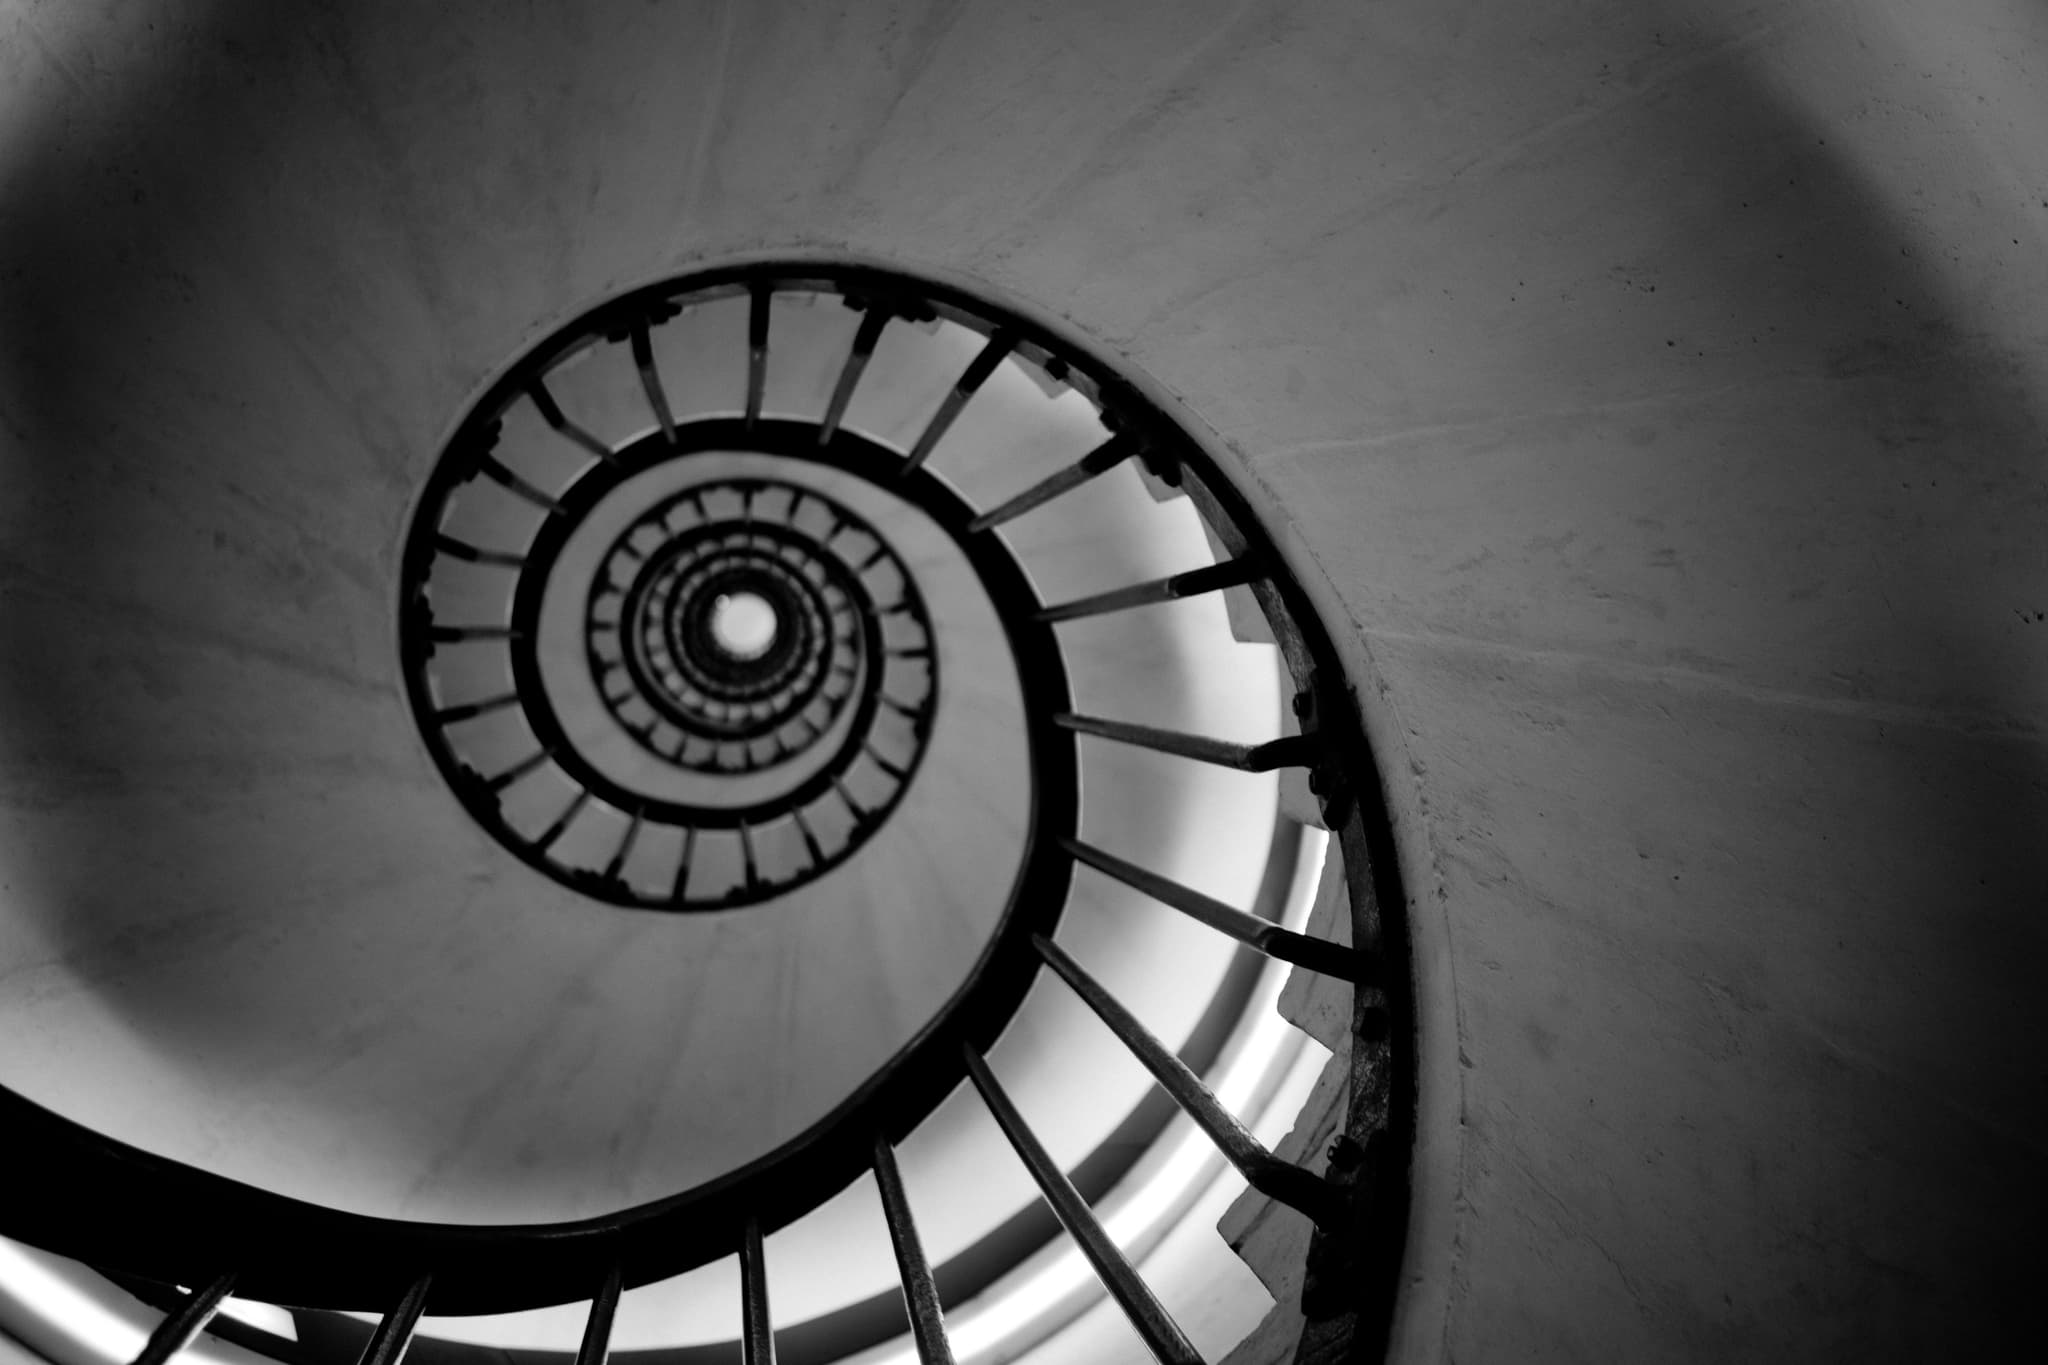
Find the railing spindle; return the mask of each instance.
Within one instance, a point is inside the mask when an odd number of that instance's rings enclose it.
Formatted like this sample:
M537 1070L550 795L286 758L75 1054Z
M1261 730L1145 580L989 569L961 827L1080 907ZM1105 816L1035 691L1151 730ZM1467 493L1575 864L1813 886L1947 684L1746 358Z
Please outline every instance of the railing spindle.
M1370 955L1352 947L1296 932L1230 906L1064 834L1056 842L1079 861L1271 957L1355 984L1363 979L1371 963Z
M831 398L819 430L818 445L828 445L838 430L859 380L890 318L889 312L879 305L870 304L863 317Z
M1058 622L1185 598L1254 581L1264 573L1253 559L1238 558L1041 609L1035 614L1038 621Z
M504 709L520 703L520 696L515 692L499 695L479 701L445 707L433 713L436 723L448 725Z
M767 284L757 282L751 287L748 330L748 351L749 357L745 420L751 428L761 416L764 392L769 331L771 289Z
M479 460L477 469L488 478L551 516L560 514L563 510L559 501L506 466L494 456L486 455Z
M939 1295L915 1225L892 1147L885 1138L876 1138L874 1168L885 1217L897 1261L904 1304L921 1365L953 1365L954 1359L945 1332Z
M605 462L615 464L619 458L612 448L592 433L567 417L541 378L537 377L528 385L528 396L543 419L553 431Z
M468 625L456 626L436 624L429 627L429 639L437 643L462 643L480 640L497 640L506 641L521 638L520 632L510 625Z
M969 1075L997 1123L1040 1188L1041 1193L1154 1358L1165 1365L1204 1365L1199 1354L1153 1293L1115 1245L1061 1169L1035 1137L980 1056L970 1047L963 1049Z
M519 554L479 547L445 533L437 533L433 542L436 550L467 562L485 564L518 570L526 564L525 556Z
M1054 723L1068 730L1238 770L1255 773L1312 763L1315 755L1315 738L1305 734L1290 735L1255 745L1249 745L1072 713L1062 713L1052 716Z
M744 1365L774 1365L775 1356L773 1335L770 1317L763 1245L758 1223L750 1219L745 1228L740 1257L743 1305L742 1343Z
M900 472L906 476L922 466L972 396L1010 353L1015 343L1010 333L999 330L990 335L985 345L947 394L907 458Z
M155 1328L134 1360L134 1365L164 1365L185 1348L212 1319L225 1299L231 1292L237 1277L232 1271L220 1275L210 1283L194 1291Z
M542 749L486 780L486 786L492 791L501 791L536 770L554 756L547 748Z
M675 421L652 353L649 326L645 319L634 322L631 334L631 353L650 407L666 440L673 445L675 439Z
M1152 1034L1069 955L1041 934L1031 940L1041 956L1131 1051L1191 1119L1204 1130L1253 1188L1303 1213L1320 1224L1331 1224L1339 1214L1337 1194L1321 1176L1275 1157L1215 1096L1194 1072Z
M566 830L571 822L587 805L591 795L586 789L579 789L566 807L534 842L535 849L544 852L554 844Z
M1138 452L1139 443L1126 434L1116 434L1097 446L1076 463L1056 472L973 520L968 528L971 533L980 533L1019 517L1104 473Z
M358 1365L400 1365L409 1347L413 1333L424 1306L431 1283L431 1275L423 1275L409 1286L397 1305L384 1314L358 1360Z
M606 1365L609 1353L609 1340L618 1302L622 1291L622 1268L614 1264L593 1300L576 1358L576 1365Z

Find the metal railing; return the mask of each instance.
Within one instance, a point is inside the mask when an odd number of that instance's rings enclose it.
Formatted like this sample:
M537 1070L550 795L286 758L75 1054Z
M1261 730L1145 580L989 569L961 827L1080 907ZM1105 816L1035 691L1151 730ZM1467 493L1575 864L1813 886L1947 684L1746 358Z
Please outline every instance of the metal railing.
M551 840L507 832L497 812L507 773L480 773L447 730L498 709L537 713L518 654L533 632L532 601L517 596L499 622L442 623L424 586L444 559L520 573L554 552L596 490L690 451L739 448L827 464L892 490L948 531L975 569L1009 632L1025 700L1034 792L1031 835L1007 910L967 982L910 1044L814 1128L744 1169L669 1199L586 1222L510 1228L427 1225L353 1216L271 1194L121 1145L0 1091L0 1120L60 1177L13 1191L0 1206L0 1231L162 1285L195 1284L151 1336L137 1365L163 1365L207 1325L229 1294L300 1306L382 1311L362 1365L399 1365L422 1313L497 1313L591 1297L578 1365L604 1362L621 1291L736 1253L742 1270L742 1358L770 1363L776 1348L762 1240L866 1172L875 1177L900 1277L904 1313L921 1362L952 1361L941 1300L896 1163L896 1146L963 1078L973 1086L1050 1207L1156 1360L1189 1363L1200 1358L1008 1097L985 1056L1043 965L1063 981L1254 1188L1310 1217L1325 1262L1371 1270L1342 1305L1365 1347L1385 1337L1404 1222L1413 1083L1400 886L1374 765L1334 647L1245 500L1198 447L1109 367L1024 317L952 289L865 266L808 264L721 269L615 299L545 342L481 400L434 477L405 561L404 651L422 731L458 792L516 855L547 870ZM1218 1100L1201 1078L1053 940L1075 867L1089 867L1264 955L1353 985L1354 1049L1344 1157L1327 1175L1276 1159ZM1294 932L1118 857L1078 838L1076 740L1083 736L1251 773L1306 768L1341 861L1351 908L1351 946ZM1232 589L1245 590L1261 612L1293 682L1299 732L1253 746L1073 711L1055 623ZM1215 564L1058 604L1044 604L999 531L1131 460L1187 495L1224 553ZM1013 356L1090 397L1111 436L1072 464L993 508L975 508L924 467L977 389ZM849 431L844 420L874 351L892 323L939 318L974 329L986 340L906 452ZM693 303L740 294L749 300L745 406L733 414L686 420L674 412L653 359L652 331ZM763 413L773 296L784 290L837 294L864 313L821 419L798 423ZM644 387L652 434L615 448L565 414L546 383L550 368L596 335L627 343ZM524 399L589 465L588 481L546 490L495 461L488 436L509 404ZM481 544L448 532L442 510L478 477L510 489L541 518L527 545ZM509 650L519 692L452 703L436 695L431 660L441 647L478 642ZM540 752L520 764L555 764L583 784L584 795L634 811L633 831L662 814L578 766L572 747L543 717L531 724ZM815 603L814 629L881 608L861 601L857 565L804 578L835 585ZM621 852L604 871L571 879L600 900L646 905L618 887ZM796 664L765 695L804 693ZM930 693L894 703L929 721ZM80 1204L68 1191L92 1187L103 1211ZM873 667L866 718L885 689Z

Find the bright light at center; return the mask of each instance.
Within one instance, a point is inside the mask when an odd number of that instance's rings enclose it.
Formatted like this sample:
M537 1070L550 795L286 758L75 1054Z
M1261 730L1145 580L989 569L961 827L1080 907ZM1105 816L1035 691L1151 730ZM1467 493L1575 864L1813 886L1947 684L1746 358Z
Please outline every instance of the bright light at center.
M713 639L724 650L737 658L750 659L765 653L775 640L779 624L776 611L771 604L758 594L742 591L720 595L713 604L710 626Z

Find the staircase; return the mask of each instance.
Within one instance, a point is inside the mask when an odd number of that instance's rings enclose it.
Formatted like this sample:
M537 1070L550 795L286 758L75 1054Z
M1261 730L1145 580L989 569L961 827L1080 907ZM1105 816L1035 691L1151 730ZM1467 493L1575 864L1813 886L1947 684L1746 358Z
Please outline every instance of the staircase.
M966 291L863 263L810 255L728 265L610 297L536 342L469 405L422 486L371 478L355 515L409 526L388 596L374 571L337 583L315 610L258 613L286 638L223 648L199 601L153 637L146 666L55 618L14 620L69 698L133 738L109 790L16 812L15 848L123 849L52 866L17 918L5 1080L15 1128L63 1179L7 1209L7 1232L83 1261L166 1313L138 1358L159 1362L200 1332L281 1360L657 1350L677 1360L1123 1359L1136 1338L1159 1360L1219 1359L1253 1327L1266 1298L1203 1235L1238 1188L1224 1228L1280 1305L1233 1359L1329 1358L1382 1341L1402 1221L1403 1101L1392 855L1352 702L1326 638L1243 498L1172 421L1058 329ZM188 467L178 519L274 506L312 480L273 452ZM175 596L209 580L171 533L108 544L101 563ZM31 1266L106 1304L109 1282L22 1251ZM66 1191L83 1181L121 1194L104 1216L81 1216ZM364 647L395 599L398 641L388 664ZM245 605L293 585L246 562ZM50 780L82 780L77 746L42 761ZM110 470L89 486L125 512L135 493ZM1330 1060L1270 1020L1275 1001ZM291 1305L289 1344L264 1304Z

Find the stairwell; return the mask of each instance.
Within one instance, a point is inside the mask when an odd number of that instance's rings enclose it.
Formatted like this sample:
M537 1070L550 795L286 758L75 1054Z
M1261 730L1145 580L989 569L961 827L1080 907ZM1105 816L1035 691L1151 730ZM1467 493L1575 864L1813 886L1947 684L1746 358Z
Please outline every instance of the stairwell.
M1375 751L1409 899L1418 1057L1412 1204L1390 1358L1480 1360L1916 1359L2017 1353L2042 1190L2037 1153L2044 647L2041 587L2048 218L2042 18L2021 0L1588 4L806 5L126 6L75 1L0 8L0 358L5 917L7 1065L109 1121L169 1110L164 1018L198 1027L213 999L144 993L155 1023L84 1066L46 1016L65 945L34 909L82 893L109 917L94 970L108 982L218 941L206 915L158 919L195 849L279 906L307 911L305 848L210 847L191 790L218 802L289 771L309 813L341 782L401 782L420 757L385 705L396 500L411 495L463 407L519 347L599 298L705 264L796 253L891 262L1009 299L1125 368L1249 495L1335 640ZM1304 1221L1250 1197L1220 1227L1278 1305L1230 1359L1245 1365L1323 1349L1298 1303L1312 1257ZM1280 1009L1333 1055L1278 1154L1318 1166L1352 1106L1353 999L1296 981ZM192 1153L225 1152L268 1120L219 1091L216 1125L189 1130ZM312 866L322 887L374 897L392 867L358 851ZM307 734L265 709L280 680L325 690L331 723ZM310 1065L265 1039L229 1039L263 1065L318 1070L369 1041L343 1028ZM386 805L337 821L425 851L429 829ZM154 835L115 860L89 832L135 801ZM364 1158L360 1146L304 1149L300 1176ZM1290 773L1275 799L1311 822L1320 800ZM276 744L273 769L226 760L252 734ZM450 964L423 949L409 990L426 997ZM206 669L165 669L182 639ZM1237 638L1263 645L1235 593ZM1313 927L1346 931L1325 895Z

